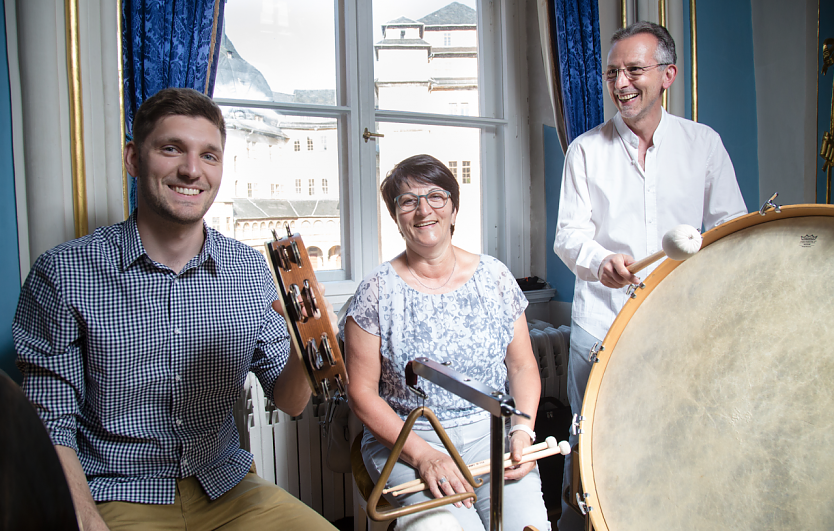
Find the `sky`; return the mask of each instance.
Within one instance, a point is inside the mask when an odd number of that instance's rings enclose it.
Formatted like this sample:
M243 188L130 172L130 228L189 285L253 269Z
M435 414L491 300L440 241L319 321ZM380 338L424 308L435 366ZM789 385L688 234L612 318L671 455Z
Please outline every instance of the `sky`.
M225 32L243 58L263 73L274 92L292 93L295 89L336 89L334 0L228 0L225 9ZM372 28L375 43L382 39L381 28L382 23L404 16L415 21L449 4L455 0L374 0ZM457 0L458 2L476 9L477 0Z

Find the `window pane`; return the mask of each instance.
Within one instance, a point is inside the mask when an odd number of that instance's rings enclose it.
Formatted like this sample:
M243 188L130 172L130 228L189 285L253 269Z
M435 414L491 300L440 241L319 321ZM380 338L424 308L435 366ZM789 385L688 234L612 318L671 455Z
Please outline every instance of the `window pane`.
M478 82L478 56L477 1L426 0L406 2L392 2L388 0L375 0L373 4L374 34L374 71L378 93L377 109L458 115L465 108L467 113L477 114L479 93Z
M214 97L225 98L336 105L336 70L335 17L333 0L229 0L225 6L224 37L221 47Z
M453 244L473 253L481 253L481 210L480 133L480 129L443 126L390 123L377 123L377 130L386 136L379 139L378 174L382 180L396 163L415 154L426 153L445 163L455 160L462 160L469 179L467 184L460 184L460 207L456 221ZM380 230L380 259L391 260L405 249L403 240L380 195L379 200Z
M284 225L289 224L294 231L298 225L306 247L318 249L314 266L318 269L341 269L341 229L338 178L327 179L327 190L315 186L316 182L339 175L338 150L295 150L294 146L314 134L318 137L326 137L331 144L337 143L338 127L336 119L282 115L270 109L243 108L222 106L227 132L222 183L215 202L206 215L207 220L226 218L227 224L220 224L219 230L226 235L238 239L263 253L263 243L271 238L271 229L275 228L279 235L286 233Z

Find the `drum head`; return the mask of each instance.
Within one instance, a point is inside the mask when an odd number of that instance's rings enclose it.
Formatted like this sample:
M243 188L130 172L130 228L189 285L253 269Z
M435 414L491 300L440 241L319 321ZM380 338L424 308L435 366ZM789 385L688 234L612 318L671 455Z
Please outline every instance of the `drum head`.
M657 529L709 530L834 529L834 322L834 219L832 209L805 208L821 215L802 215L801 207L786 207L782 214L750 215L718 228L725 234L684 263L663 263L621 313L605 340L606 349L592 372L586 392L580 450L583 483L595 528L617 531Z

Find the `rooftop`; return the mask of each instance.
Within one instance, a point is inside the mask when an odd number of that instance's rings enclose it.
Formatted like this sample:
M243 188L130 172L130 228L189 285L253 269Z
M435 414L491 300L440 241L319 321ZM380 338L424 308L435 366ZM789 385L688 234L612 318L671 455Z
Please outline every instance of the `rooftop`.
M477 24L477 12L473 9L458 2L453 2L448 5L418 20L427 25L473 25Z

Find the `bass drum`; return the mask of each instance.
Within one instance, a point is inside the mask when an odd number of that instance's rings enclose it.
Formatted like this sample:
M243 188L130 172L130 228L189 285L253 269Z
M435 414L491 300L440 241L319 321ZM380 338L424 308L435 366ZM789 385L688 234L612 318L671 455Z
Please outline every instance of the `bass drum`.
M834 529L834 287L834 207L815 205L783 206L781 212L754 213L728 222L705 234L702 249L686 262L664 261L626 304L609 331L588 382L582 414L579 456L582 482L591 521L595 530L705 530Z

